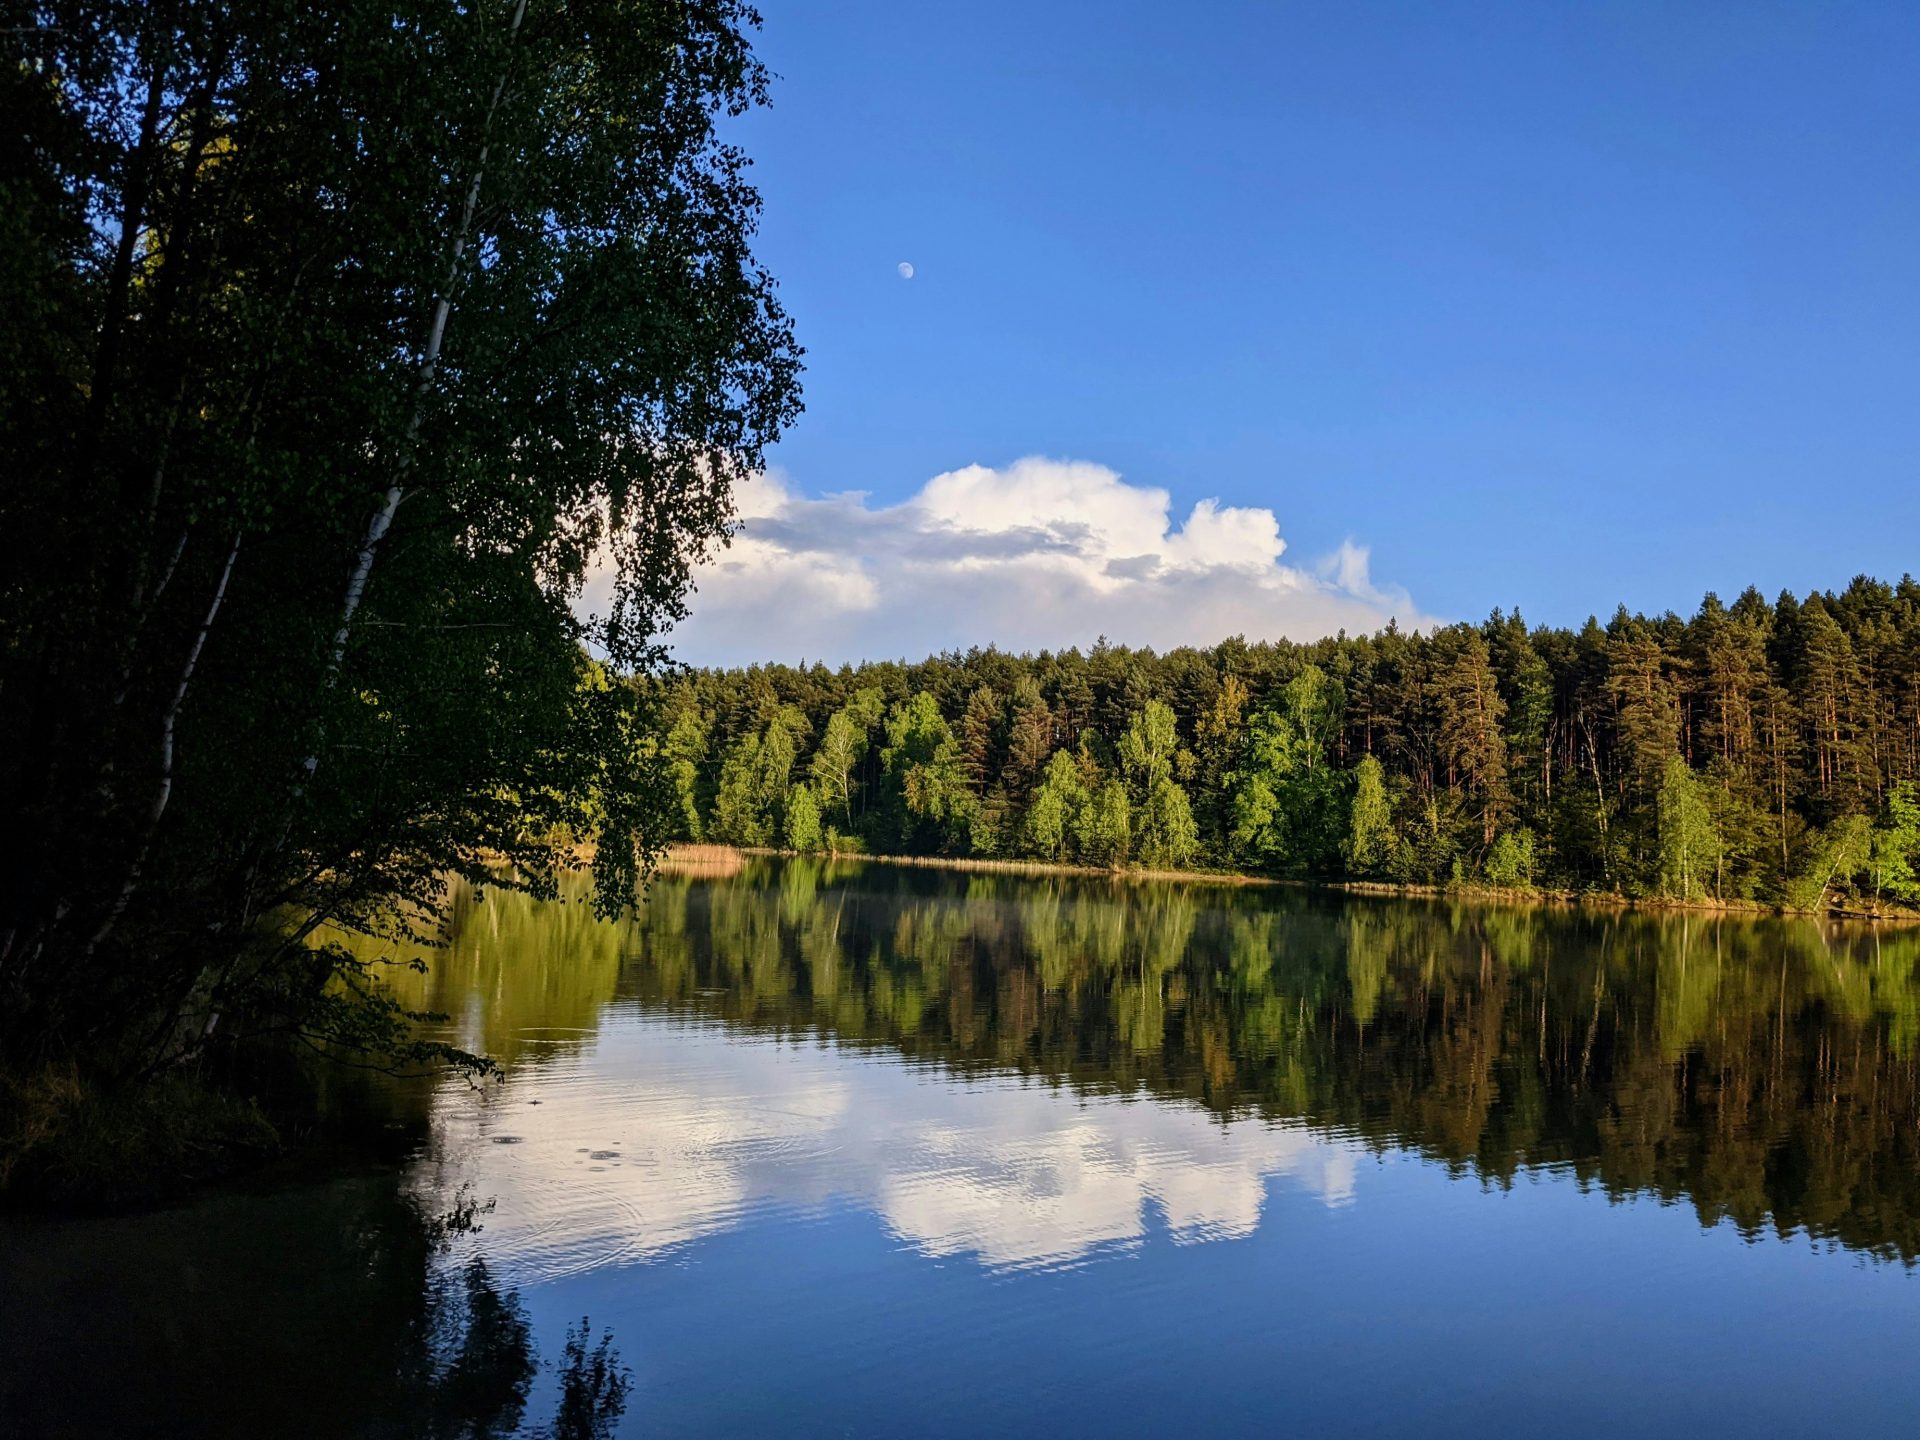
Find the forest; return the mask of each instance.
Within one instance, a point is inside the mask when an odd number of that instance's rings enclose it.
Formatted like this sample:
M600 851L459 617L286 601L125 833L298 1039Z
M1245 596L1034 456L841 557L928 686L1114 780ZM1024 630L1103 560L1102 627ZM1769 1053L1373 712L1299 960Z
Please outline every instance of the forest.
M1023 656L982 648L913 662L686 670L649 683L673 787L673 832L681 839L814 852L992 857L1166 870L1187 868L1414 885L1464 884L1805 909L1912 906L1920 895L1920 586L1909 575L1893 586L1861 576L1840 592L1705 598L1691 618L1617 613L1575 629L1529 626L1518 613L1494 612L1485 622L1301 643L1234 640L1161 654L1110 643Z

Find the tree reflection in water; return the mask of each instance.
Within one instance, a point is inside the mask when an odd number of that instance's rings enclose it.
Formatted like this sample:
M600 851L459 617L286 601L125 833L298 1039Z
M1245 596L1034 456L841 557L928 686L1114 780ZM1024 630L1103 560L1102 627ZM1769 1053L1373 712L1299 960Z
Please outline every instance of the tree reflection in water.
M1503 1186L1529 1168L1567 1168L1616 1199L1644 1193L1691 1202L1706 1225L1728 1218L1750 1234L1801 1232L1879 1257L1913 1263L1920 1244L1920 930L1683 913L1579 911L1347 897L1310 891L954 873L842 863L756 860L726 877L657 876L639 920L597 926L582 905L546 906L498 893L462 906L453 940L407 1002L466 1016L458 1043L538 1064L591 1037L601 1012L618 1003L715 1019L734 1030L878 1046L952 1071L1011 1071L1095 1092L1150 1092L1220 1113L1302 1123L1382 1148L1409 1148Z
M595 1343L587 1316L568 1330L556 1371L559 1395L551 1422L528 1427L525 1416L530 1390L539 1373L532 1329L518 1293L498 1287L482 1253L473 1253L460 1266L439 1265L427 1279L413 1398L402 1406L406 1435L421 1440L499 1440L522 1435L538 1440L607 1440L625 1409L632 1380L607 1331ZM457 1237L476 1233L487 1210L463 1193L450 1210L423 1223L430 1249L443 1258Z
M510 1062L500 1107L451 1087L402 1092L434 1139L411 1169L275 1191L215 1196L173 1212L64 1224L0 1223L0 1424L33 1435L596 1436L613 1432L631 1392L613 1337L581 1323L543 1335L507 1276L543 1305L559 1294L525 1250L578 1259L535 1223L585 1217L586 1256L637 1264L636 1234L667 1245L720 1232L766 1195L814 1206L822 1195L914 1200L888 1222L922 1254L1010 1264L1084 1251L1083 1238L1133 1235L1149 1194L1169 1231L1200 1215L1219 1233L1253 1238L1274 1147L1249 1145L1236 1207L1196 1204L1180 1121L1240 1137L1411 1153L1496 1187L1550 1169L1610 1197L1689 1202L1703 1223L1810 1236L1849 1253L1910 1265L1920 1258L1920 932L1694 915L1598 913L1349 898L1327 894L755 861L726 876L660 876L637 920L600 925L584 907L466 894L427 974L400 973L408 1007L449 1012L458 1042ZM831 1128L810 1110L786 1129L729 1131L688 1068L678 1089L647 1064L687 1063L698 1048L753 1119L772 1081L870 1068L843 1115L868 1145L796 1178L794 1156L769 1142L757 1172L750 1144ZM598 1290L655 1376L671 1374L677 1343L706 1367L760 1300L719 1280L716 1329L648 1339L646 1302ZM1065 1165L1098 1151L1119 1220L1103 1231L1053 1179L1032 1140L1058 1134L1047 1110L1072 1111ZM653 1171L637 1131L624 1161L571 1148L648 1118L650 1104L694 1138ZM498 1222L442 1178L471 1171L475 1144L494 1162L479 1195L501 1195ZM722 1152L716 1167L741 1183L704 1198L685 1161ZM1128 1145L1100 1147L1099 1110L1136 1110ZM962 1148L936 1173L913 1145L929 1125ZM1052 1105L1054 1092L1157 1098L1151 1107ZM678 1060L635 1049L661 1033L682 1035ZM871 1299L858 1268L845 1272L844 1307ZM807 1065L752 1066L775 1052L812 1053ZM965 1084L972 1076L1030 1076L1042 1085ZM877 1115L908 1138L895 1148L866 1123ZM1403 1294L1369 1296L1390 1326ZM1027 1251L1010 1217L1042 1224ZM813 1324L808 1302L773 1318ZM650 1194L645 1216L610 1202ZM918 1085L923 1067L961 1084ZM1245 1298L1225 1284L1206 1307ZM500 1134L481 1111L529 1134Z
M557 1360L544 1365L519 1294L499 1285L481 1253L456 1262L452 1251L480 1229L488 1208L463 1195L438 1215L392 1176L212 1202L171 1213L0 1231L0 1265L10 1281L0 1296L0 1328L10 1338L0 1365L0 1433L41 1435L347 1436L383 1440L606 1440L625 1410L632 1379L608 1332L595 1339L586 1318L568 1330ZM529 1420L527 1411L544 1367L555 1391L550 1418ZM112 1308L88 1303L101 1290L118 1297Z

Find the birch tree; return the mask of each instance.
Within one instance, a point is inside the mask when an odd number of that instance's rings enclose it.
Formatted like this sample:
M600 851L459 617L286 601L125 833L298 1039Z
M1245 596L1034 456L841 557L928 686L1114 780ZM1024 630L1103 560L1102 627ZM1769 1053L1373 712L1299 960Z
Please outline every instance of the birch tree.
M732 0L348 0L320 7L289 0L44 0L6 30L5 103L24 140L0 206L5 272L30 327L0 344L6 452L18 475L0 496L6 532L39 537L0 599L1 790L9 823L45 853L0 882L0 1022L40 1053L84 1042L136 1070L151 1037L205 1032L159 1021L182 1006L297 1031L338 991L304 942L317 925L431 924L450 873L549 889L580 838L596 840L599 903L626 903L649 850L685 822L664 746L644 744L650 692L611 680L658 667L695 565L731 534L733 493L797 409L799 350L752 246L759 201L720 122L767 100L751 9Z

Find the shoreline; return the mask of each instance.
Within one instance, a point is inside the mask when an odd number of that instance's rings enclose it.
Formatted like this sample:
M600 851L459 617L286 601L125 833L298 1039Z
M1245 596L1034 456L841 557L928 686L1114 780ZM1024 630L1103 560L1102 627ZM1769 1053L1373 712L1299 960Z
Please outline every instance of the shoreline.
M1539 887L1517 888L1475 884L1435 884L1265 876L1226 871L1089 866L1065 862L945 856L886 855L861 852L800 852L771 847L740 847L710 843L670 845L655 865L674 874L714 877L738 873L748 858L812 859L840 863L865 863L977 873L1038 876L1054 875L1124 882L1156 882L1251 887L1279 886L1329 891L1376 898L1461 899L1479 903L1578 910L1676 912L1754 918L1792 918L1894 925L1920 924L1920 910L1831 906L1823 910L1797 910L1778 903L1735 899L1685 900L1661 897L1637 897L1614 891L1579 891Z

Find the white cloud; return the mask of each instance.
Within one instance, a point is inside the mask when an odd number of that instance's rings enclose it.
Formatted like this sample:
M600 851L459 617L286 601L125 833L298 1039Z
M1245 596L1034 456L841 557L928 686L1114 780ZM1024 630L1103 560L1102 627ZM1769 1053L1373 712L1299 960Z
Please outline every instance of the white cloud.
M1005 650L1084 648L1103 633L1118 643L1153 646L1208 645L1227 637L1312 639L1335 631L1369 631L1397 617L1403 628L1431 624L1404 592L1373 583L1366 550L1349 542L1317 566L1283 564L1286 545L1273 510L1201 500L1176 526L1167 490L1132 484L1098 463L1029 457L999 470L976 465L938 475L904 503L876 507L860 492L809 498L771 475L741 493L741 531L731 546L698 572L691 616L671 637L678 657L693 663L916 658L947 648L994 644Z

